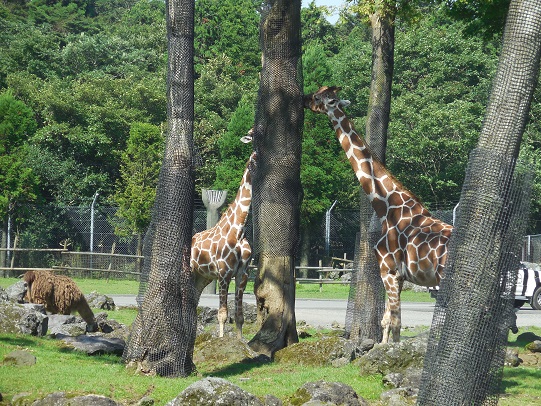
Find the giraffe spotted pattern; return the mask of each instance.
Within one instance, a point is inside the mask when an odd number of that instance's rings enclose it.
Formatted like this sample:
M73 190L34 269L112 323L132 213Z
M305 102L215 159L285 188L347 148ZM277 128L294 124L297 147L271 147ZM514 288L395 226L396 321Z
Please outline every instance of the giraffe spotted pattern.
M224 336L224 326L228 316L227 303L227 297L230 282L235 276L235 320L238 338L242 338L242 327L244 323L243 306L242 308L243 295L248 279L248 266L252 251L249 243L244 234L246 221L250 209L252 194L252 187L250 170L256 161L256 154L254 150L248 161L235 199L228 207L214 227L196 234L192 237L191 260L191 268L195 278L195 284L199 298L204 288L213 280L217 280L219 291L219 305L218 316L220 337ZM242 138L243 142L251 142L251 133L247 136Z
M331 121L337 137L364 191L367 195L382 225L382 235L375 247L375 252L379 266L381 276L387 295L386 309L382 320L383 336L382 342L389 342L391 333L394 341L398 342L400 338L401 317L400 312L400 296L404 280L426 287L438 285L443 275L445 261L447 256L447 246L453 227L432 216L419 200L398 181L372 153L363 138L359 136L343 109L349 105L349 101L339 99L337 95L339 88L324 86L314 93L305 97L305 107L317 113L326 114Z

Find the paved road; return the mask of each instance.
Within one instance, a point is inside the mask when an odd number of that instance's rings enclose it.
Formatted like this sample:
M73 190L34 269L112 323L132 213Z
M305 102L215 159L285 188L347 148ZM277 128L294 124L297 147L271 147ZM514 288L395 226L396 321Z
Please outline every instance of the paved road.
M307 323L313 326L330 327L335 321L343 325L345 321L347 302L346 300L325 300L297 299L295 304L296 308L296 317L297 321L303 320ZM432 324L432 319L434 308L434 302L402 302L402 327L412 327L420 325L429 326ZM527 305L518 311L517 316L517 327L533 326L537 326L541 327L541 311L536 311ZM117 306L136 305L135 295L112 295L113 300ZM218 295L203 294L200 301L199 305L214 308L218 307ZM255 304L255 295L251 294L244 294L244 301L247 303ZM234 300L233 295L229 295L229 301Z

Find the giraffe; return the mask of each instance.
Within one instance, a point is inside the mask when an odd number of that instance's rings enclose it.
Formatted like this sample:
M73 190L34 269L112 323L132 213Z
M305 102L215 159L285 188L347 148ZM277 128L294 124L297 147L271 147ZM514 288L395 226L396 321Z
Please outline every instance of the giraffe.
M227 303L228 290L230 282L234 275L236 283L235 298L235 319L238 339L242 338L242 329L244 318L242 305L243 295L248 279L248 273L247 269L251 255L251 248L244 234L246 220L250 209L252 193L251 175L250 171L256 161L256 152L254 151L247 162L243 177L235 199L228 207L214 227L195 234L192 239L191 254L191 267L195 280L195 284L199 298L204 288L213 280L217 279L219 290L219 305L218 316L220 337L224 336L224 326L228 316ZM247 135L241 138L241 142L248 143L252 141L252 130Z
M347 100L340 100L337 95L340 88L323 86L316 92L304 97L304 106L316 113L327 114L332 124L338 139L348 159L382 226L382 235L374 248L382 279L387 295L386 307L381 323L383 335L382 342L389 343L391 332L393 341L398 342L400 338L401 317L400 308L400 296L404 280L420 285L429 287L439 285L447 256L447 246L453 227L432 216L416 196L405 188L372 153L366 142L356 131L353 124L347 117L343 109L351 103Z

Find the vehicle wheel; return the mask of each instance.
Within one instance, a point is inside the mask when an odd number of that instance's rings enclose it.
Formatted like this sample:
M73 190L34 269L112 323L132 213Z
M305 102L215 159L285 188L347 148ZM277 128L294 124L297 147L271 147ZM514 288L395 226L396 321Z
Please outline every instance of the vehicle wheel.
M540 286L536 288L532 297L531 304L532 308L536 310L541 310L541 286Z
M526 302L526 300L515 300L514 303L514 308L518 309L522 307Z

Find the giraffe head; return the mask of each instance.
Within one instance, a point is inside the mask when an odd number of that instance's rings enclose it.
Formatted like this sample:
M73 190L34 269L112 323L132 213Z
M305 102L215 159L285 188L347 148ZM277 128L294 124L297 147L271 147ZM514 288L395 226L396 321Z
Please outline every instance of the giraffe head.
M332 86L330 87L324 86L314 93L310 94L304 96L304 107L309 109L316 113L328 114L328 113L333 111L338 107L342 108L346 107L350 104L350 100L343 100L339 98L337 94L341 89L340 87Z

